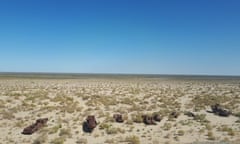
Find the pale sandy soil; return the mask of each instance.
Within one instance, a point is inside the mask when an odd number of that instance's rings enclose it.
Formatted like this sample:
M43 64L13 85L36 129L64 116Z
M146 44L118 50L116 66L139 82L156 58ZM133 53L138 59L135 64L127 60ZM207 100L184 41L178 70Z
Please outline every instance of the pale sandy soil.
M240 81L231 80L227 81L180 80L132 78L126 79L92 79L87 79L10 79L0 79L0 144L29 144L48 143L59 144L63 143L67 144L82 143L94 144L113 143L153 144L172 143L187 143L231 141L236 143L240 142ZM21 135L23 128L35 122L35 119L49 117L48 125L32 135ZM146 125L142 123L137 123L138 119L134 117L144 114L151 114L156 111L163 117L162 121L152 126ZM210 105L216 102L219 102L235 114L228 117L221 117L205 111L210 109ZM86 133L82 131L82 124L88 115L94 115L99 123L92 133ZM125 119L125 123L116 123L111 120L114 113L122 113ZM198 120L184 115L184 111L190 111L199 116ZM174 111L180 112L179 118L170 118L169 114Z

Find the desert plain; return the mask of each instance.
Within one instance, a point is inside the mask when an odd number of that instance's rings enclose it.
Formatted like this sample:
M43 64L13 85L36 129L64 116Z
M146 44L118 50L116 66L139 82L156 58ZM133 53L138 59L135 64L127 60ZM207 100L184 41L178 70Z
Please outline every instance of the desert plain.
M230 144L240 143L240 77L209 77L175 76L104 76L96 77L93 76L73 78L69 77L65 78L23 77L0 76L0 144L40 144L44 143L55 144L141 144L203 144L207 143ZM24 128L34 123L39 118L48 118L47 125L31 135L24 135L21 133ZM90 133L84 132L82 126L88 115L94 115L98 124L96 128ZM232 112L231 116L225 117L211 113L211 106L217 103L221 104L225 108ZM157 112L161 117L161 121L156 123L156 125L147 125L142 122L142 114L150 115ZM113 114L121 114L125 122L121 123L115 122L113 118ZM173 111L179 114L176 118L170 115ZM188 112L194 113L194 117L188 116Z

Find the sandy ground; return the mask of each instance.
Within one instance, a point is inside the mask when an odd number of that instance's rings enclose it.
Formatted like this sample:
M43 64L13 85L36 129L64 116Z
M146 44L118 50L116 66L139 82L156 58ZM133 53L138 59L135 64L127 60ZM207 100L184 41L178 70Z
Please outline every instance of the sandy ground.
M223 141L229 143L238 143L240 139L240 81L233 80L223 81L192 80L156 79L145 78L111 79L90 79L9 79L0 79L0 144L33 144L48 143L59 144L63 143L68 144L82 144L86 143L90 144L117 143L147 144L178 143L197 143L218 142ZM21 135L23 128L35 122L37 118L49 118L47 125L37 132L31 135ZM228 117L221 117L208 112L210 105L216 103L220 103L231 111L235 114ZM98 125L91 133L82 132L82 124L88 115L95 115ZM142 123L140 118L142 114L151 114L154 113L159 113L162 118L161 122L157 122L157 125L146 125ZM112 120L112 114L119 113L123 115L125 123L117 123ZM198 118L193 118L183 114L187 111L193 112ZM177 118L172 118L168 115L174 111L180 114Z

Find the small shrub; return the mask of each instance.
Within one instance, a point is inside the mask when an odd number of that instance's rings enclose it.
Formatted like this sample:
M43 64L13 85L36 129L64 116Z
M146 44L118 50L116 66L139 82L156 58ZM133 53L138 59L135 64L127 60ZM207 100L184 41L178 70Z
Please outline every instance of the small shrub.
M60 128L62 127L60 123L59 125L55 126L51 128L50 128L48 133L51 134L57 133Z
M240 118L240 112L234 114L235 116Z
M199 130L199 133L203 134L205 132L205 128L203 128Z
M99 128L100 130L105 129L107 129L111 127L111 125L106 123L101 123L99 126Z
M206 124L205 126L208 131L212 130L212 126L210 124Z
M209 131L207 135L208 136L208 140L215 140L216 139L215 136L214 136L212 131Z
M236 122L236 123L240 123L240 117Z
M196 116L195 114L194 120L198 121L197 122L203 123L207 123L210 122L206 119L206 115L204 114L197 114Z
M133 121L129 119L126 121L126 124L131 125L133 125Z
M144 122L143 121L142 116L141 114L134 114L136 115L132 115L132 118L133 122L140 123Z
M227 132L229 136L234 136L235 134L234 130L233 129L228 127L227 125L224 125L220 127L219 130L225 132Z
M132 136L126 137L125 142L127 142L131 144L140 144L140 140L139 137L138 137L134 135Z
M58 137L54 139L49 143L54 144L64 144L65 138L66 137Z
M105 143L114 144L114 139L109 139L105 140L104 144Z
M162 128L166 131L170 130L172 128L172 124L170 123L165 123Z
M87 139L83 138L78 138L76 142L76 144L87 144Z
M121 133L125 133L125 130L124 129L112 127L112 125L104 123L102 123L99 127L99 129L105 129L107 134L116 134L120 132Z
M36 138L33 142L33 144L41 144L46 142L47 138L48 138L46 134L42 134Z
M59 135L60 136L66 136L71 137L71 131L68 127L68 129L61 129Z
M175 141L179 141L179 137L177 136L174 137Z
M185 134L183 130L179 130L178 133L179 136L183 136Z
M106 133L109 134L117 134L118 132L118 128L112 127L110 127L106 129Z
M9 120L15 118L15 117L12 112L4 110L3 109L0 113L0 117L1 115L3 119L8 119Z

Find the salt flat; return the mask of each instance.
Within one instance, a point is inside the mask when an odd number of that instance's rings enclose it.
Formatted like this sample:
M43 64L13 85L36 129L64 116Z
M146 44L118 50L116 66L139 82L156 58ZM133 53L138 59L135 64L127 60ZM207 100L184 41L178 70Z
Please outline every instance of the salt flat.
M139 143L146 144L179 143L216 142L222 141L236 143L240 141L240 80L233 78L226 78L222 79L214 78L193 78L143 77L86 77L78 79L71 79L68 77L63 79L59 78L50 79L48 78L12 78L8 77L0 79L0 144L12 143L27 144L49 143L58 144L64 143L68 144L79 143L97 144L108 143L131 143L135 144ZM22 135L21 132L27 126L35 122L36 119L47 117L49 120L46 126L32 135ZM221 117L212 113L206 112L211 110L210 106L217 103L232 111L233 115L226 117ZM95 115L98 124L92 133L83 132L82 125L88 115ZM145 125L142 121L141 115L156 113L161 114L162 120L155 125ZM115 123L112 117L116 113L123 114L124 123ZM177 112L180 115L175 119L169 115L173 112ZM196 114L195 118L185 115L186 111Z

